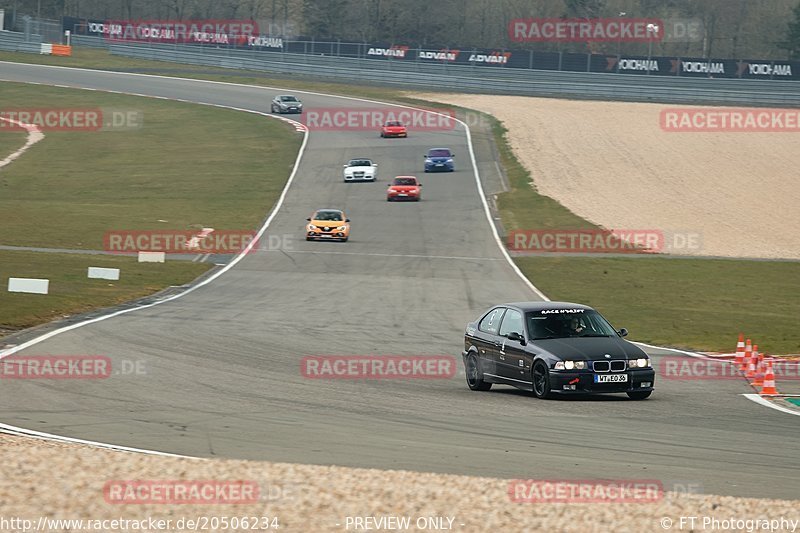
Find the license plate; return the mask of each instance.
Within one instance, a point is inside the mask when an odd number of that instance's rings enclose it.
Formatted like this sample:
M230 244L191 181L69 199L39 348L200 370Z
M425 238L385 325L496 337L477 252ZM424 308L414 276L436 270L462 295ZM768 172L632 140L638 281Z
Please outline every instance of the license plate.
M405 197L409 196L405 193L399 193L398 196Z
M441 167L445 165L441 163L437 163L438 164L434 164L436 165L434 166Z
M594 375L594 383L611 383L628 382L628 374L603 374L601 375Z

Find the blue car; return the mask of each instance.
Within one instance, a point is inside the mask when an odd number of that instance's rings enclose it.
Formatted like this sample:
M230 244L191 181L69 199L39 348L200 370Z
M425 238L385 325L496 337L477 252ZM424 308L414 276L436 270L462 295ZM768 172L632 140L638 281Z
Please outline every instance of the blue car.
M449 148L430 148L425 156L424 172L435 172L439 171L454 172L454 154Z

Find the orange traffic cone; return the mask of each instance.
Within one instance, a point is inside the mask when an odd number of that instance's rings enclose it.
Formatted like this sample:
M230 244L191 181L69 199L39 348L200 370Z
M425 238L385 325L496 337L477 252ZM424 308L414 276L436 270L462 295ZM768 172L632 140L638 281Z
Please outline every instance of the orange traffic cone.
M753 387L762 387L764 383L765 375L765 369L766 365L763 354L759 354L758 360L756 364L756 369L754 379L752 383Z
M747 368L745 376L747 378L751 378L755 377L756 369L756 363L758 359L758 349L757 351L758 345L753 345L753 351L751 352L751 356L747 364Z
M740 370L745 371L752 355L752 348L751 339L746 339L745 352L743 359L739 368Z
M744 352L745 346L744 341L744 337L742 333L740 333L736 349L735 365L738 367L741 367L744 356Z
M764 379L764 383L761 392L762 395L777 395L778 393L775 382L775 376L774 371L772 365L772 358L767 361L767 368L766 373Z

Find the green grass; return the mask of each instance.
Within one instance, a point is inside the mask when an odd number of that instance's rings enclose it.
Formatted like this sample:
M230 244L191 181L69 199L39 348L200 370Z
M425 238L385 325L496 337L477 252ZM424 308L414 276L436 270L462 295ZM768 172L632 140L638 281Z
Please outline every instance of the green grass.
M10 251L0 251L0 280L4 285L0 291L0 328L11 330L29 327L69 315L109 306L152 294L172 285L181 285L208 271L210 264L170 261L162 264L152 263L138 263L135 257L125 257L76 254L64 254ZM8 277L45 278L50 280L48 295L43 295L6 292ZM87 270L89 266L121 269L120 280L114 281L87 278Z
M550 296L562 300L584 303L597 308L617 327L628 327L632 339L650 343L702 350L734 351L739 331L752 338L762 351L773 353L800 353L800 329L796 326L800 312L800 262L780 262L648 257L614 258L558 257L524 257L515 261L537 287Z
M731 351L740 330L757 340L762 348L777 353L800 352L800 340L791 321L800 315L800 264L785 262L660 258L656 257L600 258L526 257L517 260L524 273L551 298L584 302L599 307L615 325L628 327L633 339L684 348ZM0 60L27 62L115 70L126 70L256 85L282 87L436 107L453 107L406 97L401 90L316 81L300 78L283 78L243 71L131 59L113 56L103 51L77 48L72 58L62 58L0 52ZM530 174L514 156L505 138L506 130L496 118L488 117L492 135L497 146L499 161L506 173L511 191L498 195L498 206L505 230L532 228L576 229L596 227L548 197L540 195L532 185Z
M24 132L8 129L8 123L4 121L0 121L0 160L3 160L25 144L27 136L28 135Z
M110 230L139 229L183 230L199 227L238 230L256 229L285 184L302 138L288 125L253 114L177 102L77 90L4 83L0 87L0 109L14 107L51 108L93 108L132 110L141 113L143 127L122 131L48 131L45 138L0 174L0 210L5 214L0 244L85 249L103 249L103 234Z
M288 178L302 139L291 126L258 115L192 104L105 93L0 82L0 110L14 108L81 108L135 111L143 119L139 128L117 131L51 131L27 153L0 172L0 210L3 214L1 245L103 250L105 233L112 230L185 230L208 226L221 230L255 230L277 199ZM119 303L151 294L171 285L187 284L211 266L176 260L165 264L138 264L135 258L7 251L0 251L0 334L42 323L53 319ZM43 277L51 280L50 295L11 294L5 291L8 277ZM123 268L120 282L86 279L87 266L105 266ZM0 157L4 157L25 142L23 133L0 133Z

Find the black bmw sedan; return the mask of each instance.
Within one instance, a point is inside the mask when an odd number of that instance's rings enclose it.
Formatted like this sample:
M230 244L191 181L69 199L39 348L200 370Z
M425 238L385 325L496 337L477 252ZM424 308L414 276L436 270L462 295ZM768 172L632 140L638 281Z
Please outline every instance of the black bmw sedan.
M504 384L531 391L539 398L549 398L556 394L587 393L626 393L633 400L647 399L653 391L655 373L648 355L637 346L623 339L627 334L627 329L615 330L601 314L588 306L563 302L527 302L497 305L466 326L463 353L467 384L471 390L487 391L495 384Z

